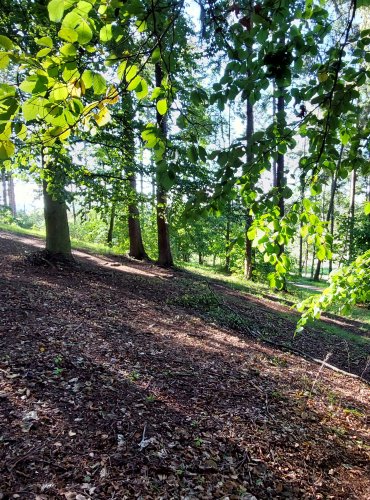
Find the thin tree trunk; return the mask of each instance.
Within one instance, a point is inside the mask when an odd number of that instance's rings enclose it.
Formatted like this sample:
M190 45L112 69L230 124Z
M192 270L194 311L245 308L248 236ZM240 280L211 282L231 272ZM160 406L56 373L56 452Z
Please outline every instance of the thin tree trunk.
M225 270L226 272L230 272L230 251L231 241L230 243L231 229L230 216L231 208L231 204L229 201L228 207L226 223L225 245L226 252L225 261Z
M272 166L272 184L274 188L277 187L277 164L274 156ZM276 120L276 102L275 91L276 85L275 87L275 82L273 82L273 96L272 100L273 114L273 122L277 121Z
M285 202L283 192L286 184L285 169L285 159L284 154L278 153L277 159L276 180L276 187L278 195L278 206L280 214L280 219L284 218L285 212ZM277 120L280 134L282 136L285 125L285 105L284 88L280 87L279 92L277 103ZM279 244L279 256L283 254L285 249L283 244ZM284 276L282 290L285 291L287 290L286 280Z
M355 211L355 202L356 188L357 174L355 168L353 171L352 169L351 180L350 202L349 217L349 228L348 249L349 261L353 260L355 254L354 243L354 233Z
M169 230L167 218L167 191L161 184L158 168L157 167L156 178L157 193L156 196L157 223L158 237L158 264L165 267L171 267L173 264L173 259L170 246ZM159 115L158 110L156 116L157 123L165 139L167 136L167 123L166 116ZM155 63L155 70L156 86L160 87L162 82L163 74L160 63Z
M45 219L46 239L46 250L53 256L71 259L71 246L67 213L67 207L65 203L54 199L48 192L46 181L43 181L44 214ZM42 151L41 158L42 168L44 168L44 155Z
M248 237L248 232L253 220L249 213L249 207L247 207L247 211L245 219L245 244L244 267L244 278L248 280L252 279L253 267L253 261L252 242ZM251 146L251 140L254 133L254 112L253 105L249 97L247 99L246 105L247 111L247 124L246 131L247 151L247 155L246 159L247 163L247 169L251 168L254 160L254 153L249 149ZM249 56L251 56L253 51L253 45L251 42L247 48ZM249 5L250 11L253 12L253 0L250 0ZM251 71L247 69L247 77L251 78ZM248 30L252 30L252 19L250 21Z
M311 270L311 279L313 279L315 266L315 247L313 247L312 259Z
M253 271L253 265L252 260L253 262L252 241L248 238L247 234L249 229L252 222L252 220L251 216L247 215L246 219L245 230L245 250L244 271L244 275L245 279L249 280L252 279Z
M109 226L107 236L107 242L108 246L112 246L113 238L113 233L115 220L115 216L116 206L114 202L111 209L111 210L109 222Z
M5 168L2 168L1 174L2 180L3 199L3 205L4 207L8 206L7 195L7 182L6 177Z
M328 222L329 223L332 217L334 210L334 203L335 195L337 187L337 178L338 170L340 166L340 162L342 151L343 153L343 147L341 150L340 158L338 164L338 166L335 172L332 177L331 190L330 194L330 198L328 210L326 216L326 222ZM320 278L321 266L322 260L318 259L316 268L313 279L318 282ZM333 231L333 227L332 226L331 231Z
M8 193L9 205L13 216L16 216L16 204L15 195L14 182L13 178L11 174L9 174L8 179Z
M136 183L136 178L134 174L130 174L130 188L131 188L129 208L129 215L128 219L129 231L130 248L129 255L134 258L139 260L148 259L148 257L145 251L143 242L138 208L136 200L137 196Z

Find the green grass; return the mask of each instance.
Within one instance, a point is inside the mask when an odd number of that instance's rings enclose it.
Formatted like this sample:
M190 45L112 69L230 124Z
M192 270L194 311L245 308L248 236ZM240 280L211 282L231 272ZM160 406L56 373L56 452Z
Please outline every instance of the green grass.
M288 279L288 292L280 292L272 289L266 284L251 281L247 281L240 276L234 275L230 275L217 271L213 267L191 263L186 263L182 262L177 266L197 275L210 279L218 281L227 286L233 289L259 297L266 298L271 297L284 304L285 301L298 302L305 299L311 295L320 293L320 291L296 286L292 283L300 284L316 288L325 289L327 285L325 281L316 282L309 279L292 276ZM363 307L355 307L348 316L337 315L341 317L355 320L364 324L363 329L365 330L367 325L370 325L370 314L368 309ZM344 331L344 336L347 332L339 327L328 325L321 321L316 324L324 330L328 329L328 333L332 333L335 331ZM334 308L328 312L337 314L336 308ZM363 340L367 342L368 338Z
M19 226L15 224L8 224L0 223L0 230L8 231L14 233L24 235L29 235L39 237L45 237L45 230L31 229L26 229Z
M268 284L251 281L247 281L240 276L227 274L210 266L193 263L177 262L177 267L181 268L201 277L217 281L224 285L236 290L253 295L257 297L266 298L272 297L284 304L286 301L297 302L302 300L313 294L321 292L296 286L292 283L323 289L327 286L325 281L315 282L307 278L292 276L288 277L288 292L281 292L271 289ZM85 251L97 254L112 255L121 255L124 253L121 248L108 246L103 244L95 243L71 239L72 249ZM10 231L17 234L34 236L44 238L45 236L45 231L36 229L24 229L14 224L10 225L0 223L0 230ZM370 314L367 308L359 307L355 307L349 315L341 317L355 320L364 324L364 330L370 323ZM344 330L333 325L328 325L323 322L317 322L318 326L329 333L334 333L339 336L352 335ZM337 314L334 307L330 312ZM364 339L365 343L369 339ZM358 338L356 335L351 336Z
M111 255L118 255L123 253L121 249L117 247L110 247L107 245L79 240L71 237L71 245L73 249L78 250L86 251L98 254ZM18 226L14 224L9 225L0 223L0 230L8 231L16 234L33 236L41 238L45 238L45 229L26 229Z

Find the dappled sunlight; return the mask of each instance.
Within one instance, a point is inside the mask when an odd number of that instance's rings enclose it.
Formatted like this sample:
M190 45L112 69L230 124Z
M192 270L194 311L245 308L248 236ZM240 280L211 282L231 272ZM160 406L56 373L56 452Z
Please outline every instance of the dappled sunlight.
M121 269L108 266L101 259L80 265L83 258L79 257L79 267L62 269L30 267L18 261L15 267L7 266L2 277L3 315L1 319L1 407L7 426L3 435L2 470L10 491L21 489L29 495L47 493L56 499L70 493L108 498L113 483L130 492L139 491L144 498L171 488L173 498L184 496L189 486L202 488L206 478L210 497L237 495L241 487L261 493L272 487L295 499L302 497L301 484L305 480L304 494L333 493L339 479L349 499L348 477L362 478L362 492L366 486L364 467L365 443L367 439L366 415L369 411L369 389L365 384L249 338L243 333L206 321L199 312L173 304L172 296L181 293L181 282L172 271L158 270L166 283L162 289L157 275L138 275L128 263ZM27 301L33 308L25 313L13 306ZM147 265L134 263L132 267L146 269ZM11 319L11 330L4 329Z

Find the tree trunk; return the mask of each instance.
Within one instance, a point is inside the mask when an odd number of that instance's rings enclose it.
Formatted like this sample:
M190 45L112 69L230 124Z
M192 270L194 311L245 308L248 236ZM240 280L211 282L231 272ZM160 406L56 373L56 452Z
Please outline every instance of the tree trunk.
M108 246L112 246L113 238L113 234L115 218L115 211L116 209L115 202L112 206L110 215L108 232L107 235L107 242Z
M226 251L225 262L225 270L226 272L230 272L230 238L231 232L230 215L231 203L229 202L228 206L227 219L226 223L225 246Z
M248 231L253 221L252 217L249 214L249 208L248 206L245 221L245 244L244 267L244 278L248 280L252 279L253 267L253 262L252 241L248 237ZM250 147L251 140L254 133L254 112L253 105L249 97L247 100L246 104L247 112L247 125L246 130L247 152L246 161L247 165L247 169L251 168L254 160L254 156L253 152L249 150L248 146ZM250 43L247 48L249 56L251 56L253 50L252 43ZM250 11L253 12L253 1L249 1L249 5ZM251 78L251 71L247 69L247 76ZM252 22L250 19L249 28L249 32L252 28Z
M326 221L329 223L332 217L333 212L334 208L334 202L335 194L337 186L337 171L333 174L331 186L331 191L329 205L326 217ZM313 277L314 281L319 281L320 279L321 266L322 262L319 258L317 261L316 269Z
M303 267L303 238L300 234L299 241L299 259L298 270L298 274L301 278L302 277ZM301 223L301 228L302 226L302 221Z
M71 243L70 238L66 203L56 200L47 192L47 182L43 181L44 216L45 220L46 240L46 251L56 258L63 257L61 258L70 260L72 258L71 249ZM41 162L42 170L44 167L44 153L41 151Z
M139 215L139 211L136 200L137 196L136 185L136 178L134 174L130 174L130 186L131 190L130 194L129 213L128 222L129 228L129 232L130 248L129 255L134 258L138 260L149 259L145 251L143 242L142 237L140 221Z
M352 170L351 179L350 201L349 216L349 230L348 247L348 251L349 261L353 260L355 255L354 242L354 233L355 211L355 204L356 184L357 178L356 169Z
M2 182L3 200L3 205L4 207L8 206L7 195L7 185L5 168L2 168L1 172Z
M170 246L169 230L167 218L167 190L161 185L158 167L157 169L156 176L157 193L156 194L157 225L158 235L158 264L165 267L171 267L173 264L173 259ZM156 118L157 123L162 132L164 139L167 137L167 121L165 116L160 115L157 110ZM163 74L160 63L155 63L155 70L156 86L160 87L162 82Z
M201 252L198 252L198 261L199 265L203 265L204 263L203 256Z
M65 203L53 199L51 195L47 192L47 185L45 181L43 183L44 211L46 234L46 250L51 254L56 257L60 256L69 259L71 258L71 246L67 214L67 207Z
M286 184L285 169L285 159L284 154L278 153L277 159L276 174L276 186L278 197L278 206L280 214L280 219L284 218L285 212L285 202L283 192ZM284 88L279 87L279 93L277 103L277 119L278 127L280 132L280 136L282 136L284 131L285 123L285 105ZM283 254L285 249L283 244L279 244L279 256ZM286 279L283 276L283 283L282 290L287 291Z
M312 256L311 273L311 279L313 279L315 266L315 248L314 246L312 252Z
M13 178L11 174L9 174L8 179L8 193L9 205L13 216L16 216L16 204L15 195L14 182Z
M274 188L277 187L277 164L274 156L272 164L272 184ZM272 100L273 114L273 122L277 121L276 120L276 102L275 91L276 85L275 87L275 82L273 82L273 96Z
M252 241L248 239L247 233L250 227L252 220L253 219L249 216L246 217L245 232L245 250L244 273L244 278L248 280L252 279L253 268L252 261L253 257L252 246Z

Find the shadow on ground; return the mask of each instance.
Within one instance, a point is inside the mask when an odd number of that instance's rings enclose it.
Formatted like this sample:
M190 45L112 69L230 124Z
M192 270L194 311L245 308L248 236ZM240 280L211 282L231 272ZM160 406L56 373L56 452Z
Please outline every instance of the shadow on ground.
M199 314L175 305L173 299L183 294L181 274L126 260L118 268L116 259L77 254L79 267L60 269L54 267L34 268L24 264L21 255L33 248L34 239L1 236L0 279L0 423L0 491L4 498L44 499L177 498L259 498L368 498L369 486L366 416L369 411L369 389L361 381L329 371L298 357L256 342L241 333L209 323ZM260 310L254 303L252 320L259 328L270 307Z

